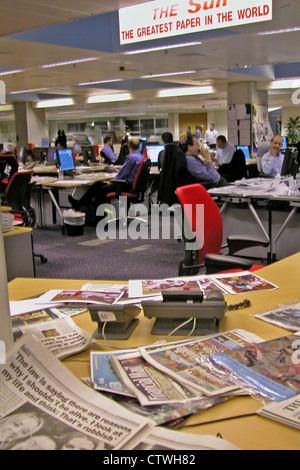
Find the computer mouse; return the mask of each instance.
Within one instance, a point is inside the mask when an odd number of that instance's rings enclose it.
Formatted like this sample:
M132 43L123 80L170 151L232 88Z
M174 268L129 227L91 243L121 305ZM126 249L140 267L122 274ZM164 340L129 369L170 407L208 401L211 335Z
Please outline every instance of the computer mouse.
M211 290L207 295L207 300L219 300L223 301L224 299L223 293L219 290Z

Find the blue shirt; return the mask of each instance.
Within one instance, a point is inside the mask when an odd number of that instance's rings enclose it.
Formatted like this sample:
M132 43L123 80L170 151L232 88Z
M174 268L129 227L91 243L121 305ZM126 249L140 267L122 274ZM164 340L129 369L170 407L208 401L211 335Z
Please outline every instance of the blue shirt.
M109 145L105 144L102 149L102 150L111 161L114 162L118 159L118 156L114 154L113 150L112 149Z
M262 160L262 169L264 173L270 176L274 177L281 174L282 167L284 159L284 155L280 153L276 156L271 156L270 151L263 155Z
M132 183L133 182L142 159L143 159L143 155L138 151L135 151L128 155L123 165L114 179L120 179L125 180L130 183Z
M192 155L186 154L187 164L187 169L192 176L201 182L201 181L206 182L214 182L218 183L220 180L220 175L214 167L212 162L205 162L198 158Z

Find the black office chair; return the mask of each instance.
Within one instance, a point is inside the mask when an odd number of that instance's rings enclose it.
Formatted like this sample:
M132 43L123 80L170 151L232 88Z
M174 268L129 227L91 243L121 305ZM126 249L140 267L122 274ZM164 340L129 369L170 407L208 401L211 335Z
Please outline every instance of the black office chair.
M228 164L220 165L219 170L220 175L225 178L229 182L233 182L239 180L243 178L247 178L247 168L245 156L242 150L239 149L234 152L231 162Z
M125 220L119 218L119 215L112 220L117 220L124 225L128 220L133 219L138 219L146 223L148 221L135 216L129 216L128 211L131 205L144 202L144 196L148 188L150 171L151 167L151 160L144 156L139 165L139 167L133 182L132 185L132 190L128 191L124 190L124 180L113 180L114 190L106 195L106 201L111 203L115 200L119 200L121 196L126 198L127 208L127 215Z
M113 162L111 160L102 149L100 152L100 154L101 156L106 164L111 165Z
M11 207L11 212L22 225L28 227L34 227L36 222L36 216L34 208L31 205L31 197L32 183L31 185L32 170L23 171L15 173L9 181L5 190L5 201L7 206ZM43 255L34 253L34 257L39 257L42 263L46 263L47 259Z
M19 164L16 158L13 154L1 154L0 157L0 161L2 165L5 164L5 175L6 173L7 182L11 179L14 174L18 171Z

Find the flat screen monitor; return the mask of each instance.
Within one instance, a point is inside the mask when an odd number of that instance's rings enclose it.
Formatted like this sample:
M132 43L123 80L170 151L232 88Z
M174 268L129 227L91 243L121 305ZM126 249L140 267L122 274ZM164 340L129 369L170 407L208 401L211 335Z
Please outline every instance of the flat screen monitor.
M158 165L158 161L159 153L165 149L164 145L146 145L146 155L151 161L151 165L155 166Z
M287 148L287 138L286 136L282 136L283 142L283 146L282 144L281 150L286 150Z
M35 156L35 161L40 163L44 162L47 158L47 149L43 147L35 147L33 151Z
M245 156L246 161L247 160L251 158L250 155L249 147L247 146L237 146L237 150L242 150Z
M94 148L91 144L91 146L81 146L81 151L83 155L85 165L88 165L89 161L91 163L95 163L97 162Z
M59 164L62 171L67 171L74 170L75 168L75 164L73 156L73 153L71 148L66 148L68 149L57 149L57 152Z
M281 172L281 176L291 176L289 175L296 177L296 174L298 170L298 164L297 162L298 152L293 150L289 148L286 149L286 150L284 159Z
M53 147L49 147L47 150L47 162L51 164L55 164L57 161L57 152L56 154L57 148Z

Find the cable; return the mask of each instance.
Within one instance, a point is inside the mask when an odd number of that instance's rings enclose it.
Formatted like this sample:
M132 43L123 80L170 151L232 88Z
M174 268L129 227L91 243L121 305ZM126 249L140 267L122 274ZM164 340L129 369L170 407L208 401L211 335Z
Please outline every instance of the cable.
M250 414L231 416L232 417L222 418L210 421L199 423L189 424L181 426L181 428L186 428L200 426L209 424L213 424L215 423L229 420L242 418L247 417L257 416L257 413L248 413Z

